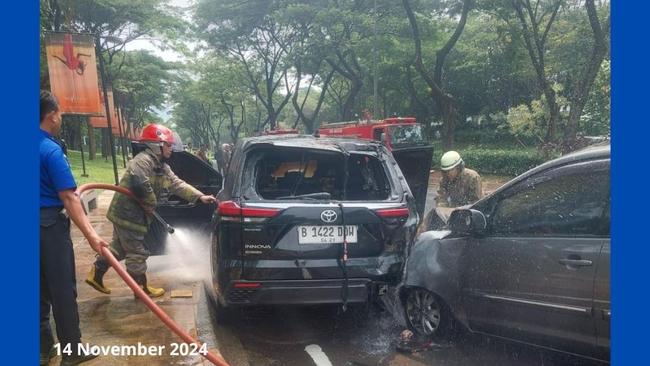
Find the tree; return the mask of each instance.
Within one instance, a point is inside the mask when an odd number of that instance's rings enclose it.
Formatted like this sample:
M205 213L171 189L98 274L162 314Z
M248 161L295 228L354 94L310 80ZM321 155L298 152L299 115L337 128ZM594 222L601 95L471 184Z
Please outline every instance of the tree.
M556 99L556 94L546 74L546 70L545 55L547 51L547 42L549 33L555 21L560 8L564 2L563 0L536 0L534 4L529 0L512 0L512 5L515 11L522 30L523 37L529 56L537 77L537 81L545 97L546 103L549 110L546 133L544 139L546 145L552 144L555 138L556 132L556 128L560 118L560 109Z
M302 3L289 5L281 11L281 21L285 22L295 30L294 52L290 56L289 60L292 64L290 71L290 77L293 81L291 102L296 116L293 125L294 129L298 127L298 123L302 123L307 133L312 133L315 129L318 116L324 104L330 84L334 76L335 70L328 67L323 58L328 54L323 48L321 40L319 39L321 26L319 20L322 9L319 4L306 1ZM290 83L288 74L285 83L288 87ZM308 84L305 88L303 81ZM319 93L315 97L314 93Z
M113 82L114 97L116 104L121 106L125 117L133 124L132 128L140 128L155 118L154 108L162 108L168 97L168 92L177 80L173 73L178 66L167 62L145 50L122 52L119 75ZM117 68L114 64L109 70ZM114 75L118 73L113 71Z
M195 144L212 144L216 147L220 145L224 134L228 134L227 140L233 142L238 139L243 128L251 133L260 128L260 112L252 119L249 110L257 110L254 98L252 98L247 84L241 84L242 64L233 63L229 56L214 52L210 52L185 69L180 77L183 81L176 85L172 98L175 103L172 120L183 132L187 132Z
M234 5L230 2L222 0L201 0L194 16L203 38L218 50L227 52L233 60L241 64L244 80L247 80L251 90L266 110L267 116L263 124L275 129L281 112L290 100L291 92L285 82L290 65L288 61L293 51L296 31L287 24L279 21L278 4L272 1L251 1ZM284 96L280 92L283 84L287 88Z
M577 84L573 89L569 98L571 103L569 117L563 143L563 152L569 152L575 148L577 140L576 136L578 129L579 122L588 99L589 93L608 50L607 38L610 19L608 14L602 26L593 0L586 0L585 5L593 37L593 48L588 61L582 71L582 74Z
M460 37L467 21L468 14L474 3L474 0L463 0L462 7L459 20L455 29L447 41L436 53L436 58L433 76L427 71L422 58L422 41L416 17L409 0L403 0L402 2L411 26L415 48L415 67L430 89L430 94L433 101L437 106L442 116L444 129L443 134L444 137L443 146L447 150L453 149L454 139L454 130L458 116L457 103L453 96L443 91L442 79L445 60L453 48Z

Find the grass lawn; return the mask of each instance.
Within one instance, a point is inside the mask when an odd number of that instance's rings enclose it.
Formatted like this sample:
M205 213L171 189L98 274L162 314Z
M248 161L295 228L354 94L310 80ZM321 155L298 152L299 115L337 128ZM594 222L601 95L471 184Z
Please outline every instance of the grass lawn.
M72 169L73 175L78 186L87 183L115 183L111 156L109 156L106 162L101 153L97 154L94 160L90 161L88 159L88 155L86 151L84 153L87 177L82 177L82 164L81 153L78 151L68 150L68 158ZM118 180L124 171L121 153L116 158L118 170Z

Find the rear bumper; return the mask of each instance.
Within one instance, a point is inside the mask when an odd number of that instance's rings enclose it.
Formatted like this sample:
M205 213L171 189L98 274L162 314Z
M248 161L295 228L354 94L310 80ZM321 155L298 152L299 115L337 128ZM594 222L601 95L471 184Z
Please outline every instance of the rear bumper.
M335 280L285 280L242 282L231 283L226 292L222 294L225 306L256 305L303 305L326 304L338 304L343 303L343 280L337 279ZM376 287L385 284L367 279L356 279L348 279L347 302L352 303L362 303L367 302L372 294L376 293ZM249 287L239 288L234 285L243 283L249 285L254 285L257 287Z

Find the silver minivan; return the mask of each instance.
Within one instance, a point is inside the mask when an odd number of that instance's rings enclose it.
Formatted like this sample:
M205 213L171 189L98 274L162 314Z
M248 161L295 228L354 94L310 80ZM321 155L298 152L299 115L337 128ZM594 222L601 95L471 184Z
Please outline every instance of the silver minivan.
M472 205L452 212L445 231L426 231L417 238L409 256L401 295L409 327L418 334L426 336L443 336L457 324L470 331L503 338L591 358L608 361L610 352L610 145L601 145L587 148L551 161L533 169L512 180L495 192Z

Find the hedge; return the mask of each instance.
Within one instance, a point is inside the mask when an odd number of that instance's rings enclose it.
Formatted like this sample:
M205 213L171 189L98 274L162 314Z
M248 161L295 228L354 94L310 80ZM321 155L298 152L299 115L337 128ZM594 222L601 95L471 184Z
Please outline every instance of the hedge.
M503 146L521 146L514 136L507 131L498 131L494 130L490 131L480 130L461 130L455 132L455 141L462 144L468 143L475 144L491 144ZM526 141L522 142L528 145L534 146L534 142Z
M508 176L516 176L546 161L534 148L525 149L523 148L515 149L511 148L507 149L501 148L475 147L462 148L458 146L458 150L465 162L466 166L482 174L490 174ZM434 149L434 155L432 165L433 169L439 169L440 159L443 153L442 149Z

